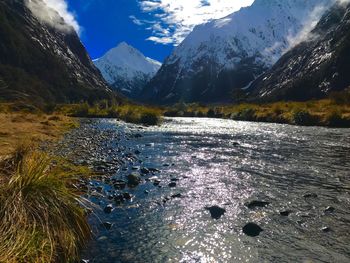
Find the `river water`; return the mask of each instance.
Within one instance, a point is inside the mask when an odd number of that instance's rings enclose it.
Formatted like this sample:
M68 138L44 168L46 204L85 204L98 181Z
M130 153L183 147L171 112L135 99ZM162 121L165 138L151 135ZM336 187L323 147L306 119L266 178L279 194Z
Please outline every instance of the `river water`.
M168 118L162 126L144 128L112 120L84 120L81 129L67 136L65 144L72 148L74 157L81 162L109 174L84 183L88 190L86 197L95 204L94 213L88 217L94 232L94 238L83 252L83 258L92 262L283 262L350 262L350 130L242 122L218 119ZM128 174L143 167L154 168L160 170L142 177L142 183L137 187L119 190L112 187L115 180L125 179ZM257 223L263 230L258 237L247 236L242 231L242 227L249 222ZM215 205L227 210L220 219L214 219L206 208ZM114 201L113 196L125 192L134 195L132 199L119 203ZM248 208L246 204L254 200L269 202L266 207ZM105 213L104 208L112 204L112 213ZM155 179L160 179L159 187L152 184ZM289 211L289 215L280 215L281 211ZM175 182L176 187L169 187L170 182Z

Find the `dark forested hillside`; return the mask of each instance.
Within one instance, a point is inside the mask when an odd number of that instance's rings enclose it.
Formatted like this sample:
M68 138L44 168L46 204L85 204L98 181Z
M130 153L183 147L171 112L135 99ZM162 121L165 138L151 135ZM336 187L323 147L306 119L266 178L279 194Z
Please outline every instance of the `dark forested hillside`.
M110 96L110 91L107 86L100 73L93 64L78 36L73 29L65 32L61 31L41 22L33 16L31 12L26 6L24 0L7 0L5 1L0 1L0 79L4 82L1 94L1 100L9 100L26 97L35 100L49 102L72 102L84 100L93 100Z

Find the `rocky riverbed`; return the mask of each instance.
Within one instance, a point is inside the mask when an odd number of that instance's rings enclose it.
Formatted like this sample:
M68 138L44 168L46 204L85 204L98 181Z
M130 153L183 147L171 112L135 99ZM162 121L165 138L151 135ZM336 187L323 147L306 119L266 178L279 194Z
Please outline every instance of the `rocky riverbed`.
M321 261L326 262L348 262L350 258L348 247L350 240L350 197L349 192L350 146L349 129L329 129L271 124L260 124L211 119L169 118L161 127L144 127L111 120L83 120L80 128L67 135L57 148L57 152L77 163L89 166L100 175L91 179L82 179L77 186L85 192L84 197L93 203L89 220L95 236L83 254L84 262L287 262Z

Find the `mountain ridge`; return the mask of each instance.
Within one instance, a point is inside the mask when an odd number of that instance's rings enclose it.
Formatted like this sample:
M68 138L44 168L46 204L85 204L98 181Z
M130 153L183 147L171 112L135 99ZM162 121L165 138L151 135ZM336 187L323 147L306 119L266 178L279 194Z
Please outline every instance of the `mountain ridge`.
M256 0L252 6L243 8L239 11L228 16L196 27L193 31L174 51L166 60L159 71L142 92L145 101L153 103L169 104L180 101L189 102L230 102L234 90L244 88L260 75L270 68L290 45L289 41L297 36L304 29L310 15L321 15L316 8L321 4L328 8L331 2L324 0L290 0L281 2L280 0L269 1L265 0Z
M26 5L26 0L9 0L0 2L0 35L2 40L0 46L0 77L6 84L6 89L2 96L2 100L12 100L18 97L39 101L43 103L57 103L78 102L84 100L91 101L112 96L112 92L91 60L85 48L74 30L63 31L38 19ZM46 5L42 0L30 0L39 5ZM65 24L62 17L61 24Z
M350 3L346 4L335 4L321 19L315 28L312 32L312 37L293 48L283 56L271 69L261 76L253 83L249 89L251 98L255 100L265 100L269 101L280 100L306 100L325 97L334 91L340 91L350 86L350 78L347 72L350 67L350 31Z
M130 98L137 98L140 91L146 84L156 73L160 69L161 63L155 60L145 56L138 50L124 42L121 42L118 46L107 51L105 55L93 61L96 66L100 71L106 81L110 84L113 89L118 91Z

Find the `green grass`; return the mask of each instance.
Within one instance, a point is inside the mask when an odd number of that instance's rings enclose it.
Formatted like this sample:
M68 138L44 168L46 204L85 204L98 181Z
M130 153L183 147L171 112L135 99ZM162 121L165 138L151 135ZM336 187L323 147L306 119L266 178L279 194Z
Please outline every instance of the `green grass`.
M20 146L11 157L0 162L0 233L2 241L0 243L0 262L35 262L76 262L79 258L79 252L89 238L91 232L83 211L80 205L81 201L78 193L73 190L71 184L78 174L87 172L74 167L61 160L57 160L42 152L37 151L28 146Z

